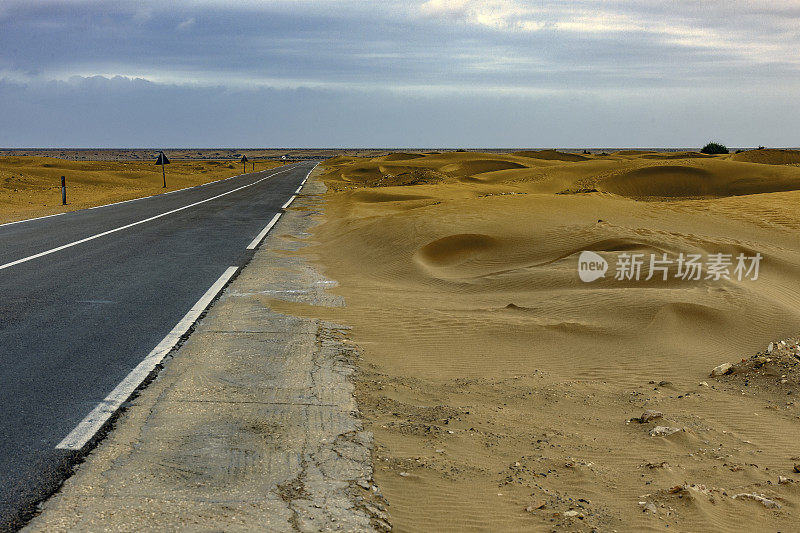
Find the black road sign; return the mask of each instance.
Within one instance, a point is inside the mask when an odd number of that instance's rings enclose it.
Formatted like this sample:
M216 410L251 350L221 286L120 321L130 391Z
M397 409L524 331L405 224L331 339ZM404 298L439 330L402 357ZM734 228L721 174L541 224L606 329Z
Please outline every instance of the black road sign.
M166 188L165 170L164 167L165 164L169 164L170 162L166 156L163 151L160 151L159 155L155 164L163 166L162 167L163 188Z

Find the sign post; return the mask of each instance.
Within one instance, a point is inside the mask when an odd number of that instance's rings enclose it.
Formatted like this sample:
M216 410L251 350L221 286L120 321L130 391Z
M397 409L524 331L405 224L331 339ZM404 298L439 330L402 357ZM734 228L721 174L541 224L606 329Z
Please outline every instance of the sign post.
M163 166L162 167L163 188L166 188L165 169L163 165L171 163L166 156L163 151L160 151L159 155L155 164Z
M62 205L66 205L67 204L66 197L66 193L65 176L61 176L61 185L62 201Z
M242 155L241 161L243 164L243 172L246 173L246 163L248 160L249 159L245 156L247 155Z

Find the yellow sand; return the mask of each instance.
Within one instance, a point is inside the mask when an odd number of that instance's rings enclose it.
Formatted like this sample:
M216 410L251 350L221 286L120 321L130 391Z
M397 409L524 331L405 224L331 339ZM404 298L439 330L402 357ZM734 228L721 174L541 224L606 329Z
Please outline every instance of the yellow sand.
M161 167L152 162L74 161L48 157L0 156L0 223L79 209L167 192L229 177L243 172L243 164L233 161L174 161L166 167L167 189L163 188ZM66 176L68 206L61 206L60 176ZM258 161L255 166L257 171L276 167L283 163L275 161ZM247 171L252 171L252 165L248 162Z
M316 227L309 250L346 299L346 308L328 309L273 303L287 312L316 314L353 327L352 338L362 351L357 401L376 442L375 469L397 531L526 530L649 530L712 531L794 530L800 522L800 483L779 483L779 475L800 482L792 466L800 462L800 411L795 403L798 383L786 383L774 396L708 376L719 363L734 362L765 348L768 342L800 332L800 169L697 154L668 155L639 151L578 158L548 152L509 154L448 153L421 157L335 158L326 163L324 179L329 187L322 224ZM577 257L581 250L593 250L610 259L620 251L651 253L761 253L764 257L758 281L615 281L613 275L588 285L577 278ZM625 422L648 409L663 411L663 419L644 424ZM735 494L756 492L782 505L776 510ZM670 437L650 437L656 424L682 429ZM642 510L653 502L656 513Z

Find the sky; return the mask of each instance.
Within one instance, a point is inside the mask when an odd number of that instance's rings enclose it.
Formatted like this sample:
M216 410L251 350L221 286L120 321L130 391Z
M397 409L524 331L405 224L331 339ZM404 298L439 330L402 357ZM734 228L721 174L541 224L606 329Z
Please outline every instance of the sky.
M698 147L713 140L735 147L800 145L800 0L670 0L591 0L526 2L517 0L349 0L198 0L194 1L2 0L0 4L0 147L427 147L431 148L548 147Z

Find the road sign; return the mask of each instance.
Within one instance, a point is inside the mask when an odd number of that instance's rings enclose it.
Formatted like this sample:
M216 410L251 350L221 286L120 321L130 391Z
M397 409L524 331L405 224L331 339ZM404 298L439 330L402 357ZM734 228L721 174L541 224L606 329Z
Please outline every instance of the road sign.
M164 165L171 163L166 156L163 151L160 151L159 155L155 164L163 166L162 167L163 188L166 188L165 172Z
M242 155L241 161L243 164L244 172L246 172L246 163L248 160L249 159L245 156L247 155Z

